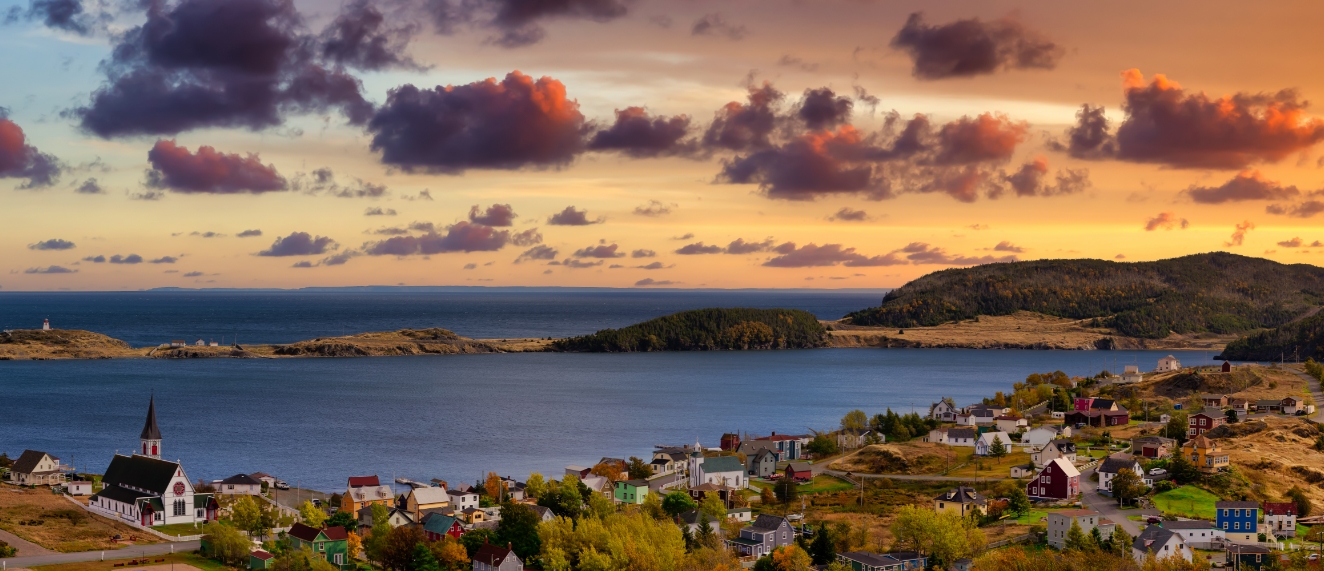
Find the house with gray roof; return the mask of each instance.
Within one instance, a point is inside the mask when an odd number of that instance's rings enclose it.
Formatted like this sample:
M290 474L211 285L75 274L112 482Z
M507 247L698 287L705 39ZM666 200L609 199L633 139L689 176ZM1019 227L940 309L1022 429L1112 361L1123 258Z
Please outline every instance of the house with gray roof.
M1142 479L1145 473L1141 465L1130 454L1115 454L1101 461L1096 470L1098 477L1098 483L1097 490L1111 493L1113 480L1121 470L1129 470Z
M741 529L738 537L727 540L727 544L742 555L757 558L770 553L779 547L792 544L795 540L795 532L786 519L781 517L767 514L762 514L749 525Z
M777 456L773 450L765 449L761 449L752 456L747 456L748 461L747 465L749 474L753 477L763 478L767 478L776 472Z
M1187 562L1192 561L1193 554L1181 535L1156 524L1151 524L1133 540L1132 549L1132 556L1139 563L1143 563L1146 557L1152 553L1156 559L1161 559L1174 556L1184 558Z
M723 485L738 489L746 487L746 468L736 456L717 456L719 457L697 458L692 459L692 464L696 469L692 468L690 475L690 486L695 487L707 483L718 485Z

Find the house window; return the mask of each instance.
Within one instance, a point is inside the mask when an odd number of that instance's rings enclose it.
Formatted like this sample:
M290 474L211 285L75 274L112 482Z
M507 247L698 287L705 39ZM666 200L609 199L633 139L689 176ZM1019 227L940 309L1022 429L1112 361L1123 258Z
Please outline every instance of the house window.
M1235 530L1239 530L1240 528L1240 522L1234 522L1233 525L1233 529Z
M181 499L174 502L173 509L173 516L183 516L186 514L186 510L185 501Z
M1222 527L1225 530L1229 529L1228 528L1228 524L1227 522L1223 522Z
M333 560L335 564L339 565L343 564L344 554L337 553L333 556Z

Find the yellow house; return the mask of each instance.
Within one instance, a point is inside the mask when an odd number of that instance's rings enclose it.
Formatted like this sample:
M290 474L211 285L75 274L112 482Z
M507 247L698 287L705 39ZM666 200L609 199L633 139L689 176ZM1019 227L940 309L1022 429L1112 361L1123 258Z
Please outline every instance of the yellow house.
M1201 435L1189 441L1182 446L1182 453L1189 460L1202 472L1211 473L1216 472L1230 464L1229 455L1223 452L1216 441Z
M349 477L347 489L342 496L340 509L352 513L356 513L361 509L378 503L389 508L394 504L394 496L390 487L380 483L379 478L375 476Z
M483 509L472 508L467 508L461 512L463 519L470 525L486 521L486 513Z
M963 486L948 491L934 499L934 510L939 513L947 512L954 513L962 517L974 514L983 514L987 506L987 500L973 488Z
M445 488L439 487L413 488L406 497L406 511L413 515L416 521L421 521L422 512L426 510L449 507L450 503L450 497Z

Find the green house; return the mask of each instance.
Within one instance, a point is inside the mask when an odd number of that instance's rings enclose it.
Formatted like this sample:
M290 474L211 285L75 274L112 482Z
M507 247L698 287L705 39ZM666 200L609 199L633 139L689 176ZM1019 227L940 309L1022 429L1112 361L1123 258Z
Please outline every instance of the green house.
M349 560L348 547L348 535L344 528L339 526L328 527L320 530L300 523L295 523L288 533L291 548L296 549L308 548L317 556L337 566L343 570L352 567Z
M614 494L614 499L619 502L633 504L643 504L649 492L649 488L648 483L644 480L623 480L615 483Z
M250 570L256 571L257 570L270 568L270 566L274 558L272 554L263 550L256 550L250 553L250 563L249 561Z

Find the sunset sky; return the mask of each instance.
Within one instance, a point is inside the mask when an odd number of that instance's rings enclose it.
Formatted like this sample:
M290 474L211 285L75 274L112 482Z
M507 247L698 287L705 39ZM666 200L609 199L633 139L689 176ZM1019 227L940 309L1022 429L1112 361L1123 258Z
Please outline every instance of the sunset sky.
M728 0L396 0L375 2L252 0L0 0L0 290L128 290L157 287L280 287L378 285L893 288L930 271L1002 261L1081 257L1141 261L1220 250L1292 263L1324 262L1324 121L1311 103L1324 97L1316 54L1324 53L1324 3L1302 1L1272 9L1243 2L1115 2L1102 5L1040 1Z

